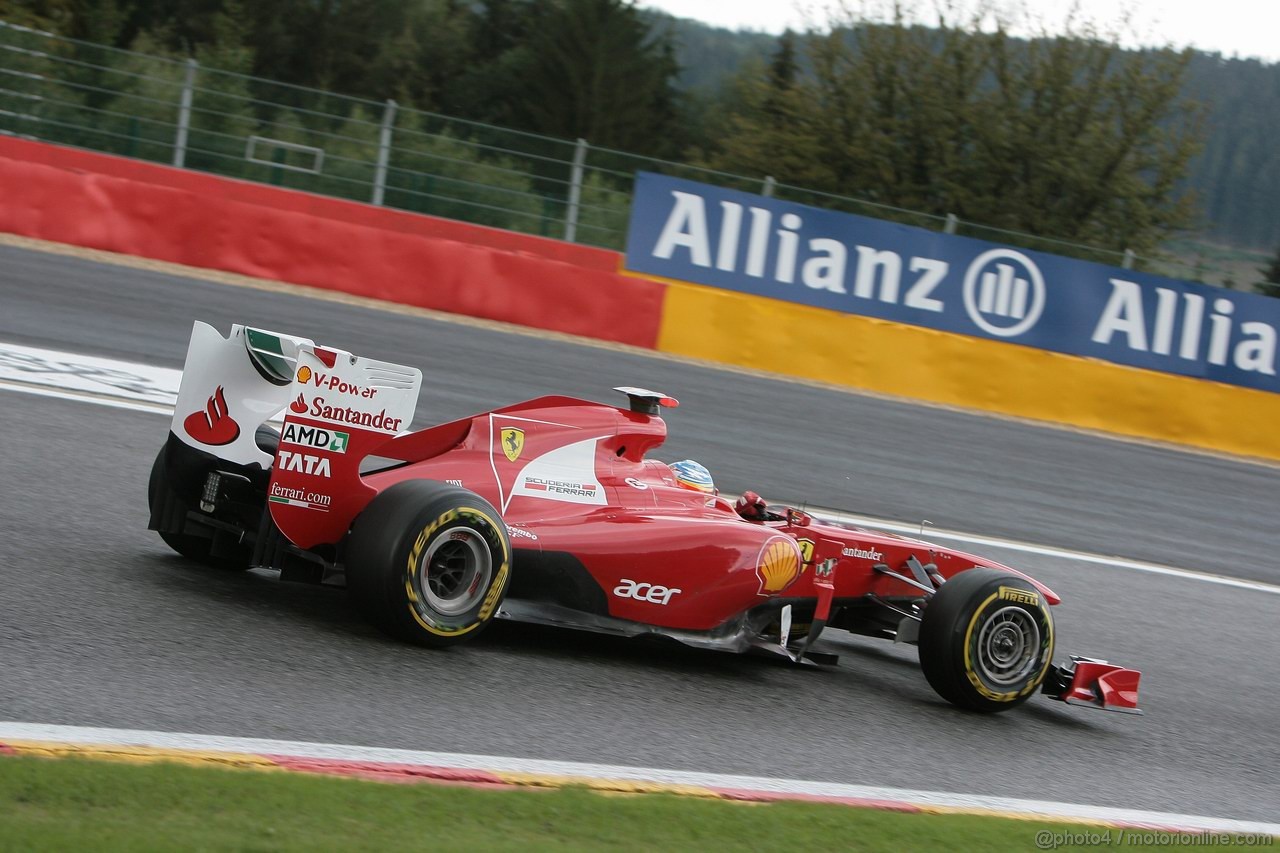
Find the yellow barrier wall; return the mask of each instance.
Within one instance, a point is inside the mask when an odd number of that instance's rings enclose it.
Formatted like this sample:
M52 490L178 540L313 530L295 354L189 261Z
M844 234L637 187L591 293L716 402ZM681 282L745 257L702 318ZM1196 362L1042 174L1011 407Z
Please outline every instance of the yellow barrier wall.
M798 376L872 391L1237 454L1280 460L1280 395L923 328L668 280L657 349L665 352Z

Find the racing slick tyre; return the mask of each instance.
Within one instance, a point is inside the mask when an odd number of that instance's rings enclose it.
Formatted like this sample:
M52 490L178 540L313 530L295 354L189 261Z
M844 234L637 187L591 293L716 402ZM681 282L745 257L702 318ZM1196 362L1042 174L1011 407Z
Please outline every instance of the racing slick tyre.
M214 551L215 537L161 529L157 531L162 540L173 550L182 556L216 568L231 571L241 571L250 568L251 551L247 546L236 544ZM153 518L160 516L170 519L177 519L177 526L186 516L189 507L176 492L169 478L169 467L166 462L167 444L158 452L149 476L148 493L148 505Z
M355 520L345 552L347 586L354 601L372 623L393 637L424 646L443 647L474 638L491 621L505 597L511 573L511 547L502 517L488 502L469 490L433 481L415 480L395 484L376 496Z
M918 643L919 661L927 681L941 697L961 708L984 712L997 712L1012 708L1027 700L1043 682L1052 660L1054 645L1052 618L1041 593L1026 580L998 569L974 568L959 573L943 583L924 608Z

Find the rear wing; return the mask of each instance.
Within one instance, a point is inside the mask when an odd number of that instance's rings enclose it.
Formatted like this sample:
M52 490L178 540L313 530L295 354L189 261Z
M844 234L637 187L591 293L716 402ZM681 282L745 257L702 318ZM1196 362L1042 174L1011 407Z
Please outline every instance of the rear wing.
M318 346L308 339L235 324L226 338L211 326L197 321L193 327L171 430L184 443L231 463L271 470L267 496L272 516L282 533L301 548L337 540L374 493L359 478L359 462L387 440L408 429L413 418L421 383L421 370L357 356L345 351ZM284 413L278 449L274 456L258 447L254 436L260 426Z

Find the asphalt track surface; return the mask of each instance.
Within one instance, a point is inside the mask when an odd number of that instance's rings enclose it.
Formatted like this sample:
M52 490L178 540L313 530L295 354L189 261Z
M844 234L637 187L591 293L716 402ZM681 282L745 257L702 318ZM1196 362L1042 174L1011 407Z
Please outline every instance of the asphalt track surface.
M1080 710L1037 699L1011 713L991 717L958 712L936 698L919 672L913 649L837 634L827 646L841 653L841 668L800 670L756 658L674 649L529 626L498 624L474 643L443 653L407 648L384 638L357 619L341 591L281 584L265 573L224 574L184 563L146 530L145 478L167 426L162 416L0 391L0 518L0 719L288 739L798 778L1077 802L1268 821L1280 819L1280 658L1276 634L1280 595L1051 557L989 551L1045 581L1066 599L1057 614L1059 651L1098 655L1143 669L1145 718ZM418 423L449 418L543 393L570 393L610 401L613 384L642 384L681 397L662 458L695 457L709 466L725 490L749 489L885 518L928 519L943 527L1277 583L1274 505L1276 468L704 368L648 356L199 281L0 246L0 340L180 368L191 320L250 322L425 370Z

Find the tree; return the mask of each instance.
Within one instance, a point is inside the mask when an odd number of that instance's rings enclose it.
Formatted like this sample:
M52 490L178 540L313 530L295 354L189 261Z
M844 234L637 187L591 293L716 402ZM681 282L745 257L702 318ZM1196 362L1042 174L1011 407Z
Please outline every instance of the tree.
M387 98L390 93L387 88L371 86L371 70L376 67L384 49L405 28L409 5L398 0L365 0L349 3L338 0L274 0L250 5L248 43L255 55L254 74L278 81L373 98Z
M763 105L764 110L776 116L785 115L787 111L785 102L789 94L795 89L800 73L797 57L795 34L788 28L778 39L777 49L767 71L767 92Z
M551 216L522 163L495 154L454 136L447 129L442 131L429 126L431 116L421 113L408 113L397 122L396 155L388 180L387 201L389 205L428 214L532 233L551 234L549 222Z
M11 24L30 27L47 31L60 31L70 20L76 10L76 0L0 0L0 19Z
M74 38L117 46L126 22L126 15L119 0L0 0L0 19L11 23L59 33Z
M1264 279L1255 288L1257 292L1267 296L1280 298L1280 250L1279 248L1268 266L1260 269Z
M377 98L394 97L403 105L436 111L451 111L460 104L455 95L459 80L477 60L469 29L469 10L458 0L418 0L407 7L401 28L389 38L370 66L366 95Z
M525 7L524 38L501 55L489 69L488 91L481 94L480 102L496 107L485 119L510 124L520 129L563 138L585 138L593 145L644 154L672 154L678 151L681 140L677 93L673 85L679 70L669 34L651 31L630 0L529 0Z
M1273 202L1280 193L1280 158L1276 157L1273 141L1280 136L1280 64L1202 54L1195 57L1188 75L1188 94L1209 104L1206 120L1208 131L1203 153L1193 161L1187 184L1195 190L1205 216L1201 231L1216 238L1215 242L1270 250L1280 239L1280 208Z
M711 136L719 141L719 150L703 157L707 164L731 172L774 177L797 186L827 188L838 186L841 181L832 170L822 139L823 130L820 114L810 101L810 80L799 75L794 35L787 31L779 40L771 62L767 65L757 61L748 65L747 70L736 79L728 96L728 117L721 119L721 126Z
M781 181L939 215L953 213L964 219L1011 230L1122 249L1148 250L1190 221L1191 206L1178 189L1197 144L1197 111L1179 95L1190 54L1162 50L1126 52L1115 39L1085 32L1021 41L1010 38L999 23L987 31L981 18L941 19L934 28L911 24L898 7L888 23L869 23L845 11L834 19L829 32L806 35L809 68L783 98L772 74L744 84L749 95L711 164L726 171L773 175Z

